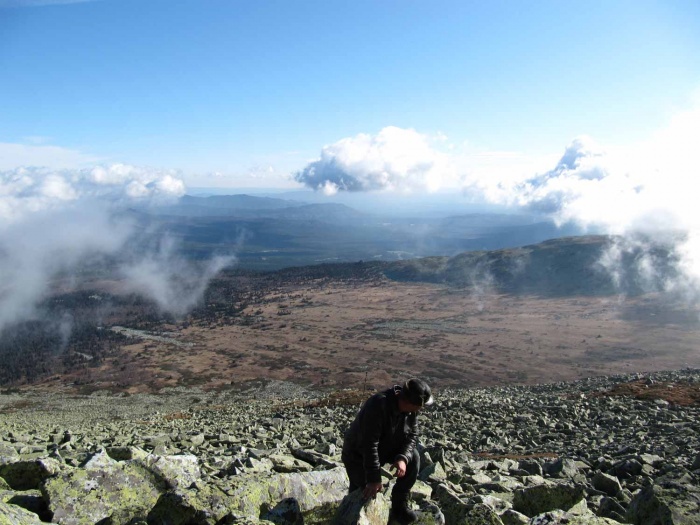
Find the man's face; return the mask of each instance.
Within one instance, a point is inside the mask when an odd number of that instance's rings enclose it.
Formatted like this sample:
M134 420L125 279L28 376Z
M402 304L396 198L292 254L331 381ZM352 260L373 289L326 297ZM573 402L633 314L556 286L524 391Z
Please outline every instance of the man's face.
M405 399L399 399L399 410L402 412L418 412L422 410L424 406L413 404L409 400Z

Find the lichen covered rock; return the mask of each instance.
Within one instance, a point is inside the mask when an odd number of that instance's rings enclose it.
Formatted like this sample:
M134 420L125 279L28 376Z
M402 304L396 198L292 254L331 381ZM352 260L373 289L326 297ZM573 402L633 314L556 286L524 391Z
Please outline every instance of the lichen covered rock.
M53 522L65 525L92 525L107 517L113 525L126 524L135 518L144 518L155 504L163 487L158 482L150 473L137 465L129 462L118 462L110 458L104 451L92 457L83 467L62 471L57 475L44 481L41 489L45 499L49 502L49 508L53 515Z

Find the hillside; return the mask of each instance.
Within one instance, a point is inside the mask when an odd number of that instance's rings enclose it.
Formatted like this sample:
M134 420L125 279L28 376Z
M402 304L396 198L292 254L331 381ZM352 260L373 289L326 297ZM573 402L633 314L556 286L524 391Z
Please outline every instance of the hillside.
M40 384L49 389L69 388L77 392L105 390L135 393L177 386L200 386L207 389L243 388L261 378L292 381L322 389L368 385L376 387L400 377L422 375L449 386L482 386L537 383L607 374L700 366L700 311L697 306L671 294L617 286L611 275L583 264L600 258L609 240L597 236L553 241L515 250L469 253L455 257L395 263L365 262L308 266L265 273L228 270L211 282L200 305L187 315L178 318L159 312L155 305L134 294L119 293L119 281L106 278L83 283L81 290L58 294L45 302L41 319L14 326L0 336L0 379L4 385ZM634 276L638 269L632 256L623 276ZM514 260L520 261L517 272L512 271Z
M340 459L343 433L369 391L339 391L324 396L289 383L270 381L239 394L172 388L150 395L49 396L31 391L0 393L0 486L0 520L7 518L15 525L38 525L42 522L91 524L122 523L210 525L215 523L280 525L350 523L363 511L366 525L386 525L387 499L392 484L390 471L383 471L384 493L365 510L346 499L347 481ZM698 485L700 470L700 369L649 374L602 377L569 383L483 389L451 389L435 384L436 404L420 414L421 473L412 493L413 505L421 514L419 525L490 523L613 525L617 523L682 525L696 523L700 512Z

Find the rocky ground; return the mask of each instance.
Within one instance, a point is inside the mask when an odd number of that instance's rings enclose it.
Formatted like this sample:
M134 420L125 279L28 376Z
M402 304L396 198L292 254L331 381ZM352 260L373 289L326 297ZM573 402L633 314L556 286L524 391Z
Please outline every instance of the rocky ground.
M388 494L392 476L386 471L387 492L365 506L355 497L344 498L348 485L339 457L343 433L366 394L348 391L323 396L286 382L266 382L244 393L206 392L189 389L171 389L157 394L76 396L6 391L0 397L0 524L35 524L39 523L129 525L376 523L388 523ZM422 524L515 524L594 523L679 524L700 523L700 408L698 401L700 370L688 370L595 378L569 383L482 389L445 389L437 392L436 404L421 415L422 470L412 498Z

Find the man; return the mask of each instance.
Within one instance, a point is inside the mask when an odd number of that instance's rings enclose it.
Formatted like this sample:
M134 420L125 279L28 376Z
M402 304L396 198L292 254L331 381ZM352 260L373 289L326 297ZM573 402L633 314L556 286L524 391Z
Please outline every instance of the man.
M417 519L417 515L408 505L409 493L417 478L420 466L420 458L416 449L417 431L417 413L424 407L433 403L430 387L420 379L414 378L407 381L403 386L396 386L380 393L375 394L366 401L345 435L342 457L350 482L350 492L362 487L365 499L374 498L381 489L381 465L391 463L396 472L397 481L392 492L392 513L394 518L401 523L411 523Z

